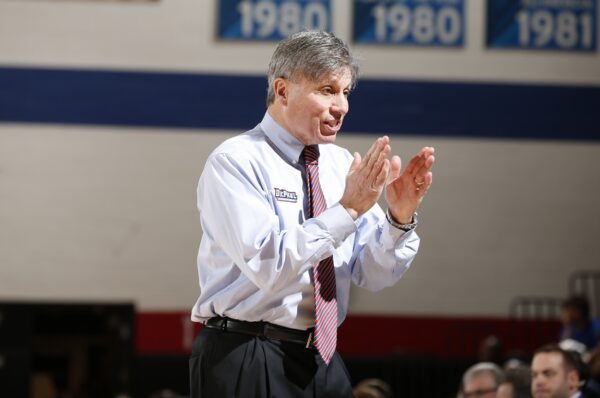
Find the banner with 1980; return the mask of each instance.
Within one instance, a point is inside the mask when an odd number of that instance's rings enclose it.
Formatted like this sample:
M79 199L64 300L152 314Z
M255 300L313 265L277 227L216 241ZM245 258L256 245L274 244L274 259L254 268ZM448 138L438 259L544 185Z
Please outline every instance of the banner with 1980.
M465 9L464 0L354 0L353 35L354 42L369 44L452 47L460 47L464 45L465 27Z
M218 19L218 38L228 40L272 40L277 41L301 30L318 30L331 31L331 9L329 0L220 0L218 7L219 12Z

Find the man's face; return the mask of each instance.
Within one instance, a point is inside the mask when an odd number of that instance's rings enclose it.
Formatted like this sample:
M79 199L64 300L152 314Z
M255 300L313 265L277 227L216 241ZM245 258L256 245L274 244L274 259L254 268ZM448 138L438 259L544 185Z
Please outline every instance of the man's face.
M578 376L574 370L567 372L564 364L562 354L555 352L546 353L542 352L535 355L533 359L531 368L532 372L532 394L534 398L568 398L577 391Z
M337 134L341 127L343 120L349 109L348 98L352 79L350 69L342 69L339 73L329 74L317 82L313 82L302 76L294 82L285 80L285 95L284 127L305 145L310 145L334 142Z
M583 321L583 316L581 312L576 308L572 306L567 306L562 309L560 315L561 322L566 325L571 325L579 323Z
M480 373L475 376L465 383L463 387L463 398L496 398L496 394L497 388L495 380L493 376L489 373Z

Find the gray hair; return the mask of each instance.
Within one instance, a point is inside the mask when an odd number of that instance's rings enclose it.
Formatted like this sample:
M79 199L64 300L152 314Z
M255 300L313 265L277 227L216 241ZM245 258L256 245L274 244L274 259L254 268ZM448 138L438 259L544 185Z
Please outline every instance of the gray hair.
M463 376L463 385L481 374L487 373L491 375L495 382L497 388L503 381L503 373L501 368L497 365L493 363L489 362L479 362L466 370Z
M270 61L267 75L268 81L267 106L273 103L275 99L273 84L276 78L284 78L293 81L302 76L314 82L318 81L327 74L338 72L346 67L351 73L351 88L355 87L358 79L359 69L357 61L351 54L347 45L332 33L319 31L303 31L294 34L280 42L277 46Z

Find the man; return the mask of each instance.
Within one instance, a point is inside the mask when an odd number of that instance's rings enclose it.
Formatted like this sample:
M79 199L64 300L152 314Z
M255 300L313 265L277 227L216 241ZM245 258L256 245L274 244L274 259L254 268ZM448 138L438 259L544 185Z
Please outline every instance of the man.
M363 158L357 153L353 155L333 144L348 111L348 95L356 84L358 68L346 45L332 34L321 32L302 32L282 41L277 47L269 65L267 111L259 125L247 132L224 142L209 156L198 185L198 204L203 234L198 257L198 270L201 293L192 311L192 320L206 324L195 342L190 363L191 397L352 397L352 387L345 366L336 352L337 328L346 316L351 282L368 289L377 290L394 284L408 268L418 249L419 239L415 232L416 211L432 182L433 148L423 148L401 173L401 162L397 156L387 159L391 151L388 137L379 137ZM376 203L384 189L388 207L387 217Z
M531 391L531 370L525 366L515 367L506 369L504 373L504 381L499 385L497 393L497 398L532 398Z
M575 352L567 351L562 349L556 345L547 345L537 350L534 354L531 367L532 375L532 394L534 398L578 398L582 396L579 391L582 383L580 375L581 360Z
M462 383L462 392L460 396L462 398L495 398L499 386L502 381L502 371L496 364L489 362L479 362L466 370L463 376Z
M598 341L599 333L597 325L590 319L590 306L589 301L585 295L573 295L564 300L561 306L560 319L562 326L560 333L560 341L573 340L584 345L581 350L591 350L597 345Z

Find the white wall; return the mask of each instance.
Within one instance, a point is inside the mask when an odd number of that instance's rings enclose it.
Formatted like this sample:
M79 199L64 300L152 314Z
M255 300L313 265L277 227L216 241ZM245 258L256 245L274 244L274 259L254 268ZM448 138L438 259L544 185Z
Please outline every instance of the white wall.
M215 0L163 0L145 3L109 1L0 0L0 65L31 65L82 68L95 68L210 72L263 75L274 47L274 43L234 43L217 41L214 21L216 14ZM355 51L364 57L364 77L413 78L437 80L535 82L541 82L600 85L600 53L571 54L558 52L529 52L505 50L486 50L484 40L485 0L466 0L466 45L464 49L423 49L407 47L356 46ZM347 0L332 0L334 31L345 40L351 41L351 2Z
M191 308L197 294L195 257L201 233L195 203L195 187L207 154L222 140L239 132L0 123L0 299L133 299L142 310ZM600 166L600 146L596 143L413 137L393 137L393 151L406 158L423 145L434 145L438 154L433 186L421 210L422 250L410 271L398 286L373 294L356 289L352 299L352 311L406 314L506 315L510 299L517 294L565 296L568 276L574 269L600 269ZM145 4L120 4L116 2L35 1L0 0L0 65L86 69L151 70L263 74L274 44L217 43L214 39L214 1L168 0ZM356 47L363 58L364 77L416 78L429 80L577 84L600 85L600 54L582 55L490 51L483 48L483 0L468 0L468 48L451 50ZM348 40L350 11L345 0L336 0L335 30ZM373 135L342 134L338 143L353 150L366 151Z

